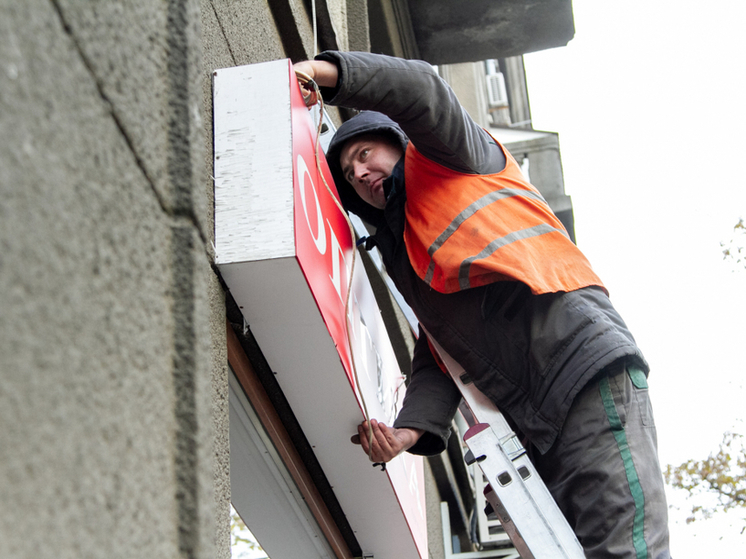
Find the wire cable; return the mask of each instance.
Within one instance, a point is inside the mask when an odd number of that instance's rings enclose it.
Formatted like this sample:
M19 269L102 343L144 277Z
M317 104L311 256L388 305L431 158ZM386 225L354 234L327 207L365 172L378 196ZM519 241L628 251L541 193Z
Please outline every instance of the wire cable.
M324 114L324 108L323 99L318 85L311 77L304 73L296 70L295 74L299 82L308 93L303 95L304 101L309 108L317 103L319 104L319 121L317 126L315 144L314 148L317 171L326 189L348 225L353 245L352 256L344 308L344 317L349 351L354 380L359 394L363 410L364 419L368 426L368 458L373 462L372 453L373 432L369 414L359 379L352 342L349 317L349 308L352 292L352 286L356 261L357 251L355 244L355 233L354 228L344 208L333 192L326 180L321 168L320 157L320 140ZM385 463L374 463L373 466L381 466L382 471L385 471Z
M311 0L312 14L313 38L314 57L318 54L318 44L317 37L318 33L317 28L317 23L316 4L315 0Z

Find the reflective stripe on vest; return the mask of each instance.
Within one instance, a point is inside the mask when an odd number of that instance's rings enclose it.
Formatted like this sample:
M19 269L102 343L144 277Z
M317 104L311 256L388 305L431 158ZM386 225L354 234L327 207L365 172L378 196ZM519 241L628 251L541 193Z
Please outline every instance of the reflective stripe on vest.
M418 275L437 291L448 293L503 280L516 280L524 282L537 294L573 290L592 285L603 286L584 256L569 238L563 226L538 191L525 180L518 165L506 150L506 169L493 175L474 175L453 171L426 158L410 143L406 153L405 174L407 196L406 209L405 242L410 261Z

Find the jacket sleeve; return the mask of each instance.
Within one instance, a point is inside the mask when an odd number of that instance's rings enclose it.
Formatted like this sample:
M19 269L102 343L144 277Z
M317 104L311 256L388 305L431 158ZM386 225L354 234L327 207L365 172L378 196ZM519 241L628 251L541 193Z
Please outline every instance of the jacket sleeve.
M409 449L410 453L422 455L437 455L445 449L451 430L451 423L461 399L461 394L451 378L440 369L431 353L424 332L420 331L420 335L415 345L411 376L401 410L394 423L395 428L405 427L423 429L425 432L414 446Z
M371 110L383 113L399 124L420 152L428 158L453 170L471 174L485 174L500 172L506 164L503 151L486 132L475 123L461 106L451 88L440 78L431 65L423 61L407 60L370 53L327 51L317 56L318 59L335 63L340 71L336 89L322 89L322 95L330 104L362 110Z

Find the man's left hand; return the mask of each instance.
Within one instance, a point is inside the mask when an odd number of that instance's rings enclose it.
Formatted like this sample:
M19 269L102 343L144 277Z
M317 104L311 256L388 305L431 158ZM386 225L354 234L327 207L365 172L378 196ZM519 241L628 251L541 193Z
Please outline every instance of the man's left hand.
M351 441L362 446L363 451L368 455L373 462L387 462L413 446L424 432L420 429L389 427L373 419L370 422L370 428L366 420L358 426L358 434L351 437ZM372 453L370 450L370 429L372 433Z

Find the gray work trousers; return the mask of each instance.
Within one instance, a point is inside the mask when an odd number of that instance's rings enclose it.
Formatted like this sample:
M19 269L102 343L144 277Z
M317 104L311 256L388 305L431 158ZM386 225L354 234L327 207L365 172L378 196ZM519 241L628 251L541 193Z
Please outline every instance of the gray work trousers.
M588 559L669 559L667 508L663 480L657 453L657 436L645 376L641 371L618 361L590 383L576 396L558 439L546 454L541 455L536 451L531 452L531 458L550 491L575 531Z

